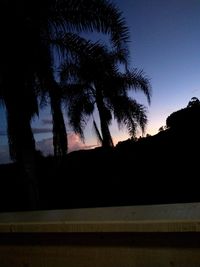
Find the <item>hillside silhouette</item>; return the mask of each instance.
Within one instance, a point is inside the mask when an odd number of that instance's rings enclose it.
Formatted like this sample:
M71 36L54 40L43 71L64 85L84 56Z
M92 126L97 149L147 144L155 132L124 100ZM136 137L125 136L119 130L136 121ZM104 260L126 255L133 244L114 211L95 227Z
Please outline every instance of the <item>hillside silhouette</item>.
M198 98L193 98L189 103L187 107L173 113L167 118L165 130L164 129L154 136L150 136L136 140L130 139L120 143L114 148L98 148L90 150L82 150L69 153L65 158L43 157L38 154L37 163L37 179L40 196L40 204L39 209L59 209L85 207L151 204L162 203L189 202L200 201L200 196L198 184L199 170L200 126L200 104ZM23 178L19 180L20 169L17 163L0 165L1 186L0 193L0 211L28 210L29 208L27 200L29 193L25 190Z

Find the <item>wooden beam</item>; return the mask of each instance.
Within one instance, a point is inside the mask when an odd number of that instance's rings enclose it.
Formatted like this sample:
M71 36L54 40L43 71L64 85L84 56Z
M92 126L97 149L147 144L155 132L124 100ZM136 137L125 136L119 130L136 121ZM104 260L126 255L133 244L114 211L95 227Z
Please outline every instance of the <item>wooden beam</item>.
M140 206L100 208L84 209L28 212L10 213L0 214L0 267L65 267L83 267L88 266L105 267L148 267L163 266L200 267L200 203L186 203L180 204Z

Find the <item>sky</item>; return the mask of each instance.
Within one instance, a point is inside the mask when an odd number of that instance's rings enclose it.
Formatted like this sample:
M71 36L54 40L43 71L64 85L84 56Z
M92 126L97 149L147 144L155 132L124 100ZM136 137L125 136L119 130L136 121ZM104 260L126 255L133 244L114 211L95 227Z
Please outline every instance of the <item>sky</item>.
M132 96L139 102L147 107L148 123L145 132L152 135L157 133L159 128L165 125L166 119L171 113L186 106L193 96L200 98L200 0L113 0L112 2L116 4L122 12L130 31L130 41L129 45L130 53L130 67L135 68L142 69L149 78L152 86L152 94L151 105L149 106L144 96L140 93L133 93ZM49 109L46 109L41 112L39 119L35 118L32 124L33 129L38 148L46 154L52 153L51 115ZM95 138L91 120L85 130L85 143L82 143L80 139L72 132L66 123L68 134L70 151L85 147L90 148L94 147L98 144ZM1 107L0 114L0 163L4 163L9 160L6 133L6 121L5 112ZM118 141L127 139L129 136L125 129L119 130L115 122L111 127L111 132L115 145ZM142 134L138 131L138 135Z

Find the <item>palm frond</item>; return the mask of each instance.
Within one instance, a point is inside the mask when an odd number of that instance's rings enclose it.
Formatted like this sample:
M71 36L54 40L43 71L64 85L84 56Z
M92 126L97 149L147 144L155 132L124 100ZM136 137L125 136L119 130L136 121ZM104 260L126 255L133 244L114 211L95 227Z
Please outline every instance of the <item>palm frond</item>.
M118 96L113 99L112 103L113 107L114 116L118 123L119 127L126 126L130 135L130 136L135 137L137 126L141 126L140 127L143 133L145 130L145 126L147 122L146 110L144 106L138 103L134 100L130 98L127 96Z
M93 112L94 110L94 105L88 97L84 94L83 94L78 97L73 97L70 102L71 103L68 107L67 105L68 112L69 122L76 134L77 132L83 141L84 139L84 135L83 131L86 125L89 118Z
M129 31L124 18L122 14L119 10L117 6L106 0L89 0L91 1L83 0L70 0L66 1L62 0L63 1L58 1L57 7L61 12L63 20L67 23L65 25L69 32L70 31L72 32L79 31L77 32L83 31L87 31L94 32L92 31L102 32L106 34L110 34L112 41L116 47L120 47L129 40Z
M132 71L128 71L123 75L123 79L126 84L126 86L132 89L132 88L137 91L139 90L144 91L142 92L146 95L149 105L151 101L151 87L149 79L145 75L143 71L144 70L133 69Z

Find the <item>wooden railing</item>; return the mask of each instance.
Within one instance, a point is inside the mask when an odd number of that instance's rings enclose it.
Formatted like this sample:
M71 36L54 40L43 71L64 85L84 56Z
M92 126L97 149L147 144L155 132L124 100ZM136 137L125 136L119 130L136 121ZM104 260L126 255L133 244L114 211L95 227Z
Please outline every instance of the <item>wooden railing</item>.
M0 214L0 267L105 267L165 267L169 266L186 267L200 267L200 203L186 203L184 204L178 204L143 206L118 207L66 210L44 211L10 213Z

